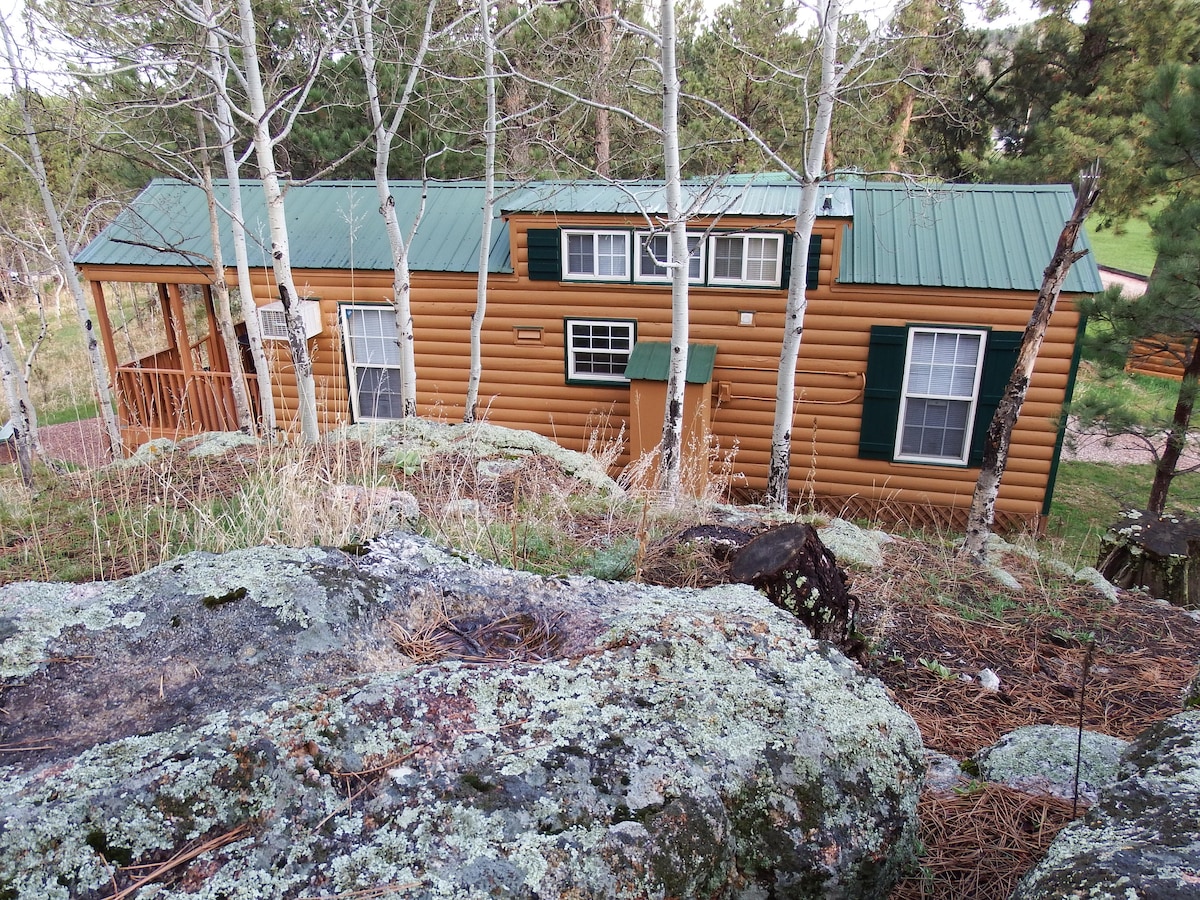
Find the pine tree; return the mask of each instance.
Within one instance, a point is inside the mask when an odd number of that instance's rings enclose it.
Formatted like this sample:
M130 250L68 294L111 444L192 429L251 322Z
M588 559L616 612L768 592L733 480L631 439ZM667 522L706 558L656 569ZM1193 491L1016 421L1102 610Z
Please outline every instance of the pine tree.
M1093 343L1103 360L1123 362L1136 344L1138 352L1174 354L1183 375L1171 421L1163 423L1145 423L1143 417L1104 398L1077 410L1086 422L1094 423L1110 433L1135 432L1149 438L1165 430L1167 436L1159 453L1147 507L1149 513L1163 515L1170 486L1189 435L1200 375L1200 67L1163 66L1151 89L1146 114L1150 127L1147 146L1154 163L1148 182L1169 194L1170 201L1151 223L1158 257L1145 297L1129 303L1112 292L1097 297L1083 312L1104 323Z

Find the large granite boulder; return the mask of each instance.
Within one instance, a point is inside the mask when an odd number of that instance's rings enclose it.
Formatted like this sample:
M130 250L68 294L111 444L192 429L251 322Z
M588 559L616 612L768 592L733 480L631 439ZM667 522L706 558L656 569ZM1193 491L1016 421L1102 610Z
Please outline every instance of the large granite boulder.
M0 589L0 707L0 897L21 900L112 897L264 898L399 896L418 898L884 897L912 848L923 753L918 731L881 687L746 585L684 591L591 581L544 579L456 558L415 537L393 532L359 558L331 550L264 548L219 556L195 554L122 582L77 586L21 584Z
M1065 827L1052 843L1044 860L1028 873L1012 895L1012 900L1061 900L1068 897L1095 900L1200 898L1200 711L1182 713L1148 728L1122 756L1122 780L1105 789L1084 818Z

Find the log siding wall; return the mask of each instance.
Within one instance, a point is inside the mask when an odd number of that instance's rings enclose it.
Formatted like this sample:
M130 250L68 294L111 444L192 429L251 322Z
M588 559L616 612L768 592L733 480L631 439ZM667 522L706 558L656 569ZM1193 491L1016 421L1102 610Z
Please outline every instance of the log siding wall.
M1034 301L1034 292L835 285L835 261L840 258L844 221L821 220L816 231L823 236L819 287L810 291L798 369L790 490L836 513L919 520L937 509L953 522L969 503L979 468L860 459L858 449L870 325L925 324L1023 331ZM514 275L490 275L479 413L494 424L537 431L573 449L583 449L597 428L611 439L629 418L629 387L566 384L564 361L564 318L635 319L639 340L668 341L670 336L670 287L661 285L533 281L526 278L528 229L571 225L645 227L641 221L614 218L527 216L509 218ZM712 429L724 454L736 449L732 470L745 476L735 483L756 491L765 487L778 357L786 298L785 290L690 287L690 342L718 345L713 377ZM1013 438L1012 451L997 503L998 519L1006 525L1039 523L1057 437L1057 423L1069 379L1079 315L1065 297L1052 319ZM469 360L469 327L475 304L475 275L415 272L412 292L419 414L453 423L462 419ZM325 430L350 421L350 409L339 321L339 304L388 302L392 287L391 272L295 269L294 276L301 295L320 297L324 332L310 341L321 425ZM276 408L281 426L296 419L296 391L284 342L267 344L276 370ZM277 298L269 271L255 272L255 300L261 305ZM737 222L745 228L779 228L783 222L763 220ZM541 328L539 340L517 340L518 328ZM738 325L739 310L754 310L754 326ZM137 280L125 273L104 280Z

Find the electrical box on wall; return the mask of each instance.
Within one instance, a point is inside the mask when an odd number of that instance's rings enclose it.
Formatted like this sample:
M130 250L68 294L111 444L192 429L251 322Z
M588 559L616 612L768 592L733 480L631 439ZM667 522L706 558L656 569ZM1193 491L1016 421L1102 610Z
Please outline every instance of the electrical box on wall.
M284 341L288 340L286 316L282 301L276 301L258 308L260 326L263 340ZM306 337L311 338L322 333L320 302L316 299L303 299L298 302L298 311L304 324Z

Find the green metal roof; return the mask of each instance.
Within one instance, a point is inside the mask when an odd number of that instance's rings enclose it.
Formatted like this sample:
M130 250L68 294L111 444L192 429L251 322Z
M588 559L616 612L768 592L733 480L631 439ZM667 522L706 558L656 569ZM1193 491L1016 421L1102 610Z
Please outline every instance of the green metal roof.
M631 380L667 381L671 351L670 344L666 342L648 342L638 341L631 353L624 375ZM717 345L697 344L689 344L685 379L686 383L703 384L711 382L717 349Z
M853 219L843 244L839 283L1036 291L1075 198L1068 185L976 185L927 187L858 181L824 183L818 212L823 216ZM391 253L380 216L374 182L320 182L288 189L286 207L294 268L391 270ZM207 266L211 253L206 202L202 190L179 181L155 180L75 259L78 264L149 266ZM406 235L424 201L424 214L410 248L410 267L416 271L473 273L477 270L484 189L482 182L400 182L391 184L401 224ZM499 183L488 271L511 274L508 226L501 213L658 215L666 209L662 181ZM686 201L695 215L777 217L783 222L793 218L799 202L799 184L777 175L729 176L718 183L686 182ZM269 237L261 190L247 180L243 193L253 267L269 265ZM1063 289L1073 292L1095 292L1103 289L1091 254L1074 265ZM223 214L223 254L227 265L234 264L227 219ZM226 188L221 184L217 192L224 207ZM1077 247L1088 247L1083 234Z
M392 259L374 182L319 182L287 189L286 208L292 264L295 268L329 269L392 270ZM203 190L177 180L155 180L95 239L76 256L77 265L207 266L212 254L207 204ZM423 186L418 182L394 182L392 186L402 232L408 236L425 193L424 213L410 247L410 268L417 271L474 273L478 268L484 188L482 183L431 183ZM246 181L242 193L251 267L269 266L269 233L262 192L256 184ZM493 231L488 271L498 273L512 273L507 224L497 217ZM222 211L222 251L226 266L235 264L228 217ZM217 184L218 206L227 210L227 185Z
M528 213L596 213L660 216L668 211L664 183L660 180L634 181L581 181L539 182L515 189L497 201L505 211ZM683 204L690 215L709 217L728 216L752 216L794 219L800 202L800 184L777 173L726 176L716 182L708 179L687 180L682 186ZM819 184L818 215L848 218L853 214L850 184L836 181Z
M838 283L1038 291L1064 225L1072 211L1075 197L1069 185L948 185L930 189L901 184L862 184L853 186L854 221L842 246ZM1103 290L1093 253L1074 263L1063 288L1069 292L1097 292ZM1075 249L1090 249L1086 237L1082 232Z

